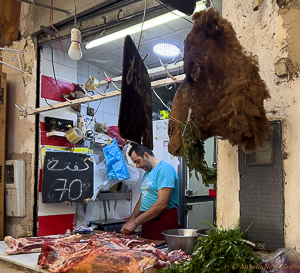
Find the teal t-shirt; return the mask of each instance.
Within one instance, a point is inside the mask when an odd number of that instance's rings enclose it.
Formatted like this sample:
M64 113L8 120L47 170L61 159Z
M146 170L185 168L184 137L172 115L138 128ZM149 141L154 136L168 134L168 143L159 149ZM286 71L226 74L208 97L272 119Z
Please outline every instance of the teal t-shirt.
M158 190L159 190L165 187L173 188L172 194L171 194L169 202L167 209L171 209L177 207L179 204L179 186L178 177L176 172L172 165L161 160L150 172L145 172L141 184L140 189L142 197L141 202L140 211L146 211L157 201L158 195Z

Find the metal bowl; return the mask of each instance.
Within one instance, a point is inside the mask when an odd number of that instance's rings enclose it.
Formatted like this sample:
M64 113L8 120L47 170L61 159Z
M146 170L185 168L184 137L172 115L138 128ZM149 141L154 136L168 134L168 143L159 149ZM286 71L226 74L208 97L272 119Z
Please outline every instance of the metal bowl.
M167 230L162 232L166 241L169 252L175 250L180 250L180 249L188 255L192 254L194 248L196 244L196 240L199 235L197 233L197 229L174 229L170 230Z
M199 236L208 236L206 232L206 231L211 230L213 229L200 229L196 231Z

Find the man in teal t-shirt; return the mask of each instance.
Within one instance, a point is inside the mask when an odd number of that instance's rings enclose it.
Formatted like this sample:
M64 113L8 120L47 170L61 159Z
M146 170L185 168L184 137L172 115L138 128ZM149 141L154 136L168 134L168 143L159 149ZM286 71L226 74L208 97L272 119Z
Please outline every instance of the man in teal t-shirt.
M140 189L141 192L140 197L130 218L122 227L121 232L127 234L135 233L134 232L138 225L142 224L142 237L150 239L160 240L164 239L162 231L170 229L178 229L178 217L177 208L179 204L179 186L178 177L175 170L172 165L156 158L151 150L141 145L135 145L130 150L128 154L136 165L136 167L145 170Z

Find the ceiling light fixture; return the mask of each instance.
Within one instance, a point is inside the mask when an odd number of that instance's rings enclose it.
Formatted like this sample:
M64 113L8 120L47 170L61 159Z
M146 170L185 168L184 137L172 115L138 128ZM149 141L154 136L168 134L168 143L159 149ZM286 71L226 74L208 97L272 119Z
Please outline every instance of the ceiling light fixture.
M76 5L75 0L73 0L74 2L74 27L71 31L71 44L69 49L68 52L69 57L74 60L80 60L82 57L82 53L80 45L81 43L81 33L76 27Z
M85 46L86 49L90 49L110 42L126 36L129 35L140 32L141 30L142 23L138 24L119 31L113 33L103 37L99 38L87 43ZM143 30L146 30L154 27L174 20L183 17L187 15L177 10L172 11L174 12L169 12L160 16L158 16L152 19L145 21L143 26ZM197 1L195 12L202 10L206 8L203 2L207 3L206 2L206 1L199 1L198 3Z
M169 57L173 57L177 56L180 52L179 48L174 45L167 43L159 43L153 47L153 51L157 54L163 56Z
M82 53L80 45L81 41L81 35L80 31L76 28L73 28L71 31L71 44L69 49L68 52L69 57L74 60L80 60L82 57Z

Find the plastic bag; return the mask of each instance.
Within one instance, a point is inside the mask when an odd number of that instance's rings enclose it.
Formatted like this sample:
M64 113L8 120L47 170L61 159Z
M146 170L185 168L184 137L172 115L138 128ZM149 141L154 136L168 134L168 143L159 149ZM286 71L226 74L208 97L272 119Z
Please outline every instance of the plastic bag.
M124 146L123 151L122 149L122 154L126 165L128 169L130 176L130 178L128 178L122 181L122 183L126 185L131 187L135 185L139 179L139 172L138 168L131 166L128 162L126 155L128 147L129 146Z
M125 161L115 138L114 137L114 141L110 144L104 147L103 148L104 155L106 160L108 175L110 179L117 178L121 181L126 179L130 177Z
M118 145L122 147L124 146L124 142L121 136L120 137L118 126L109 126L107 131L106 134L112 138L115 138L117 141Z
M299 273L300 271L300 254L295 250L291 248L282 248L273 252L262 259L262 268L261 272L264 273Z
M78 228L83 226L86 227L88 226L89 222L86 218L86 215L84 211L81 203L75 203L76 212L75 223L75 229L79 229Z
M108 191L111 187L120 182L117 178L111 179L109 178L107 170L106 161L105 159L99 163L94 165L94 193L92 199L91 197L91 201L95 201L99 191Z

